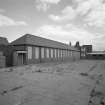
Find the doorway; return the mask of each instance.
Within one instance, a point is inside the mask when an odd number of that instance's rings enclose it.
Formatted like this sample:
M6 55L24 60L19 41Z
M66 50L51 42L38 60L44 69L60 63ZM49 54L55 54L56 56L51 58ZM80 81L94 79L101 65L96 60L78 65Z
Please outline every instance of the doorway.
M24 53L18 53L18 57L17 62L18 60L18 65L25 65L26 63L26 54Z
M25 65L27 62L27 58L26 60L27 54L27 52L25 51L16 51L15 53L14 51L13 58L13 65L16 66Z

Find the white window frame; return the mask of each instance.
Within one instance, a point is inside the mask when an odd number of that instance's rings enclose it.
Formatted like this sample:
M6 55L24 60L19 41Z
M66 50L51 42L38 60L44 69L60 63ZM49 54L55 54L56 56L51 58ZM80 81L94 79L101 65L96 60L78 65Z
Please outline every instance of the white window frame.
M61 50L61 56L63 59L63 50Z
M59 58L61 58L61 50L59 48Z
M67 56L67 49L66 51L66 58Z
M64 57L66 57L66 50L64 50Z
M49 58L50 57L49 53L50 55L50 49L48 48L46 48L46 58Z
M67 55L69 58L69 50L67 50Z
M51 49L51 58L53 58L53 49Z
M35 59L39 59L39 47L35 47L34 50L35 48L35 56L34 54L35 58Z
M54 53L56 59L57 57L57 49L54 49Z
M44 51L46 51L44 49L46 48L42 47L41 48L41 58L44 58L45 57L44 53L45 55Z
M70 51L70 55L73 56L73 51Z
M28 59L32 59L32 47L30 46L28 46L27 50L28 48Z
M58 51L58 59L60 57L59 52L59 48Z
M63 59L65 56L65 50L63 50Z

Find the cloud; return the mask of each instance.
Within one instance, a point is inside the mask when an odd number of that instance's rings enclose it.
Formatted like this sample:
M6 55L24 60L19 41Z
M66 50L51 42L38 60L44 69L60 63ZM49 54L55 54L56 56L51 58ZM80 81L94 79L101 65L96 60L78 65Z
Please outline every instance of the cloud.
M85 19L85 23L86 21L88 25L92 26L101 27L105 25L105 3L104 5L103 0L88 0L86 1L87 0L81 2L80 0L77 10L80 10L79 13L84 15L85 12L86 15L84 21Z
M102 7L97 7L97 9L95 9L88 14L86 18L86 20L88 23L88 25L92 26L103 27L105 24L105 5Z
M78 5L76 9L75 10L76 13L82 16L86 15L91 9L91 6L89 2L87 1L83 2L78 3Z
M50 14L49 17L51 19L55 21L61 22L64 21L74 20L74 22L76 18L78 21L78 17L81 18L82 21L89 26L101 27L105 26L105 5L104 0L73 0L75 1L74 4L70 6L65 7L61 12L61 14L59 15ZM75 5L76 6L75 9L73 5Z
M100 35L100 36L95 38L93 42L94 44L94 49L99 51L103 51L104 50L105 52L105 45L104 47L105 43L105 35Z
M70 6L68 6L61 11L61 15L60 16L52 15L53 14L49 15L49 19L50 18L55 21L65 21L66 19L66 21L74 19L76 17L76 13L74 9Z
M5 12L5 10L4 9L0 9L0 13Z
M80 27L78 27L72 24L66 24L65 26L59 25L44 25L40 27L36 30L34 34L39 35L39 36L54 40L59 41L65 43L73 42L72 43L73 46L76 42L77 41L79 41L81 45L86 44L92 44L93 46L93 50L105 50L105 35L99 34L100 33L94 34L88 31L87 30Z
M3 26L20 26L21 25L26 26L28 24L26 22L22 21L16 21L8 17L1 14L0 15L0 27Z
M37 28L36 34L41 35L39 36L44 36L51 39L64 42L64 43L68 43L70 41L74 43L74 42L79 41L83 44L91 44L93 39L96 37L96 36L85 30L86 29L79 28L71 24L67 24L66 26L56 25L45 25L41 27L38 29Z
M47 11L50 7L50 5L54 4L58 4L61 0L36 0L35 4L36 2L36 8L39 10Z

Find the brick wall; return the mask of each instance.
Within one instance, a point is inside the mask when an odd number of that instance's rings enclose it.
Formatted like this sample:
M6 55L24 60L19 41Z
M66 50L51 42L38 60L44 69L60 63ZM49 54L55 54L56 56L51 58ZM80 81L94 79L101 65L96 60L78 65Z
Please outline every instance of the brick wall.
M6 66L6 57L4 56L2 51L0 51L0 68L2 68Z

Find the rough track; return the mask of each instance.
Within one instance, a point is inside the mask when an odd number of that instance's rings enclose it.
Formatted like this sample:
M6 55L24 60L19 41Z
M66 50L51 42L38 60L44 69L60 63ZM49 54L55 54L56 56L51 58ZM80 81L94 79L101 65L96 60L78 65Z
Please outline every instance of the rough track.
M5 68L0 70L0 105L105 105L105 61L98 61L92 60L94 61L88 60L80 60L82 61L71 62L61 63L45 64L31 65L22 67L14 68ZM10 71L12 72L7 72Z

